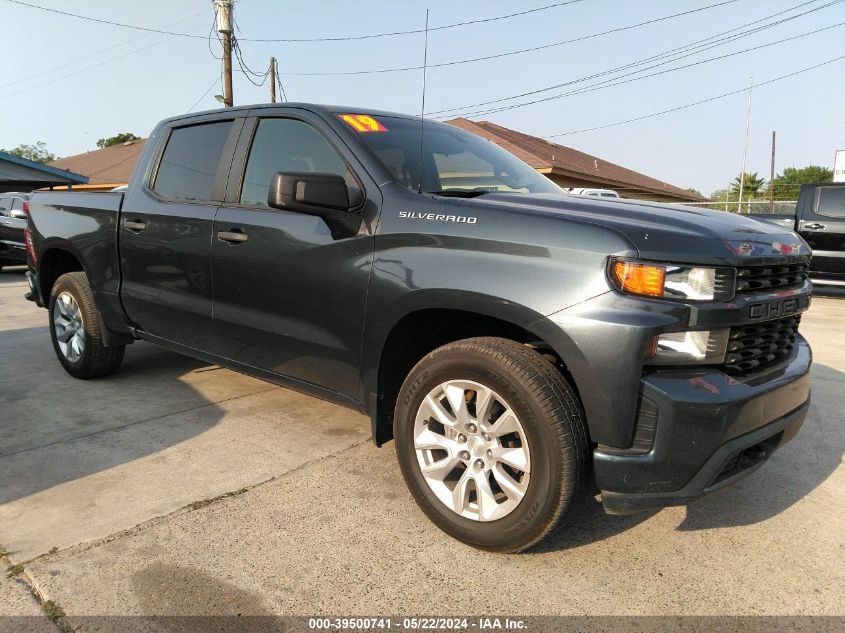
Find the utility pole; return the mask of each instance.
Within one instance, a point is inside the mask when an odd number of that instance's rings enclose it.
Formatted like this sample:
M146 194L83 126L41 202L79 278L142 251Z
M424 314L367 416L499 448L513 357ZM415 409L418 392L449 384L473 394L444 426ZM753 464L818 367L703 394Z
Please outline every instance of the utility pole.
M770 190L769 213L773 213L774 209L774 191L775 169L776 138L776 131L772 131L772 141L771 160L770 183Z
M233 107L232 78L232 49L233 21L232 17L233 7L233 0L213 0L216 12L217 20L217 31L222 34L223 46L224 103L225 107Z
M738 205L737 213L742 213L742 199L744 187L744 179L746 167L748 143L751 110L753 83L753 75L749 80L748 99L746 116L742 168L740 178L740 183Z
M271 56L270 61L269 75L270 91L270 103L276 103L276 58Z

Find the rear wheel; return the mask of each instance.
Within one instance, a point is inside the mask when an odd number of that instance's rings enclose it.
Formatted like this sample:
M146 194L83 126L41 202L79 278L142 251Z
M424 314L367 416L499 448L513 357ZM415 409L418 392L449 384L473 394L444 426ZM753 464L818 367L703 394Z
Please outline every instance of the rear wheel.
M84 272L72 272L59 276L51 291L49 306L51 336L55 352L60 363L67 372L77 378L86 379L103 376L113 373L121 363L126 346L104 347L102 337L103 325L99 314L96 309L88 280Z
M587 468L587 435L583 411L571 386L559 371L536 352L516 342L498 338L475 338L448 344L430 353L410 372L400 391L394 421L394 434L400 466L411 493L428 517L448 534L471 545L487 550L513 552L523 550L540 541L554 528L582 488Z

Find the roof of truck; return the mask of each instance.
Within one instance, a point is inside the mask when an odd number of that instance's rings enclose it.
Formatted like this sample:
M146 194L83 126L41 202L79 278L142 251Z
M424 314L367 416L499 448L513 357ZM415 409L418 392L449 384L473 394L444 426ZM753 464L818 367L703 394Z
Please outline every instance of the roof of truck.
M356 114L366 114L370 115L411 119L419 119L418 116L405 113L353 106L321 104L302 102L285 102L283 103L262 103L237 106L230 108L220 108L183 114L167 118L167 122L209 115L219 115L225 112L241 112L256 109L291 108L299 108L329 114L341 113ZM426 123L440 124L443 122L426 119Z

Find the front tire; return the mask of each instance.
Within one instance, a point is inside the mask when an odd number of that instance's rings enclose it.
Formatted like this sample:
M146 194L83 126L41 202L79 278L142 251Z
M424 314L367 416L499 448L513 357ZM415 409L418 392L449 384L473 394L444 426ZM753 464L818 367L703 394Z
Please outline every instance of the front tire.
M460 340L432 351L413 368L400 390L394 418L394 434L399 463L406 483L419 506L434 523L452 537L481 549L500 552L519 552L541 541L558 523L582 489L588 468L588 443L584 413L575 392L563 375L537 352L511 340L489 337Z
M109 375L118 369L123 357L126 346L104 346L102 335L104 325L96 308L90 286L84 272L72 272L61 275L56 281L51 290L49 306L51 338L56 355L63 368L75 378L88 379Z

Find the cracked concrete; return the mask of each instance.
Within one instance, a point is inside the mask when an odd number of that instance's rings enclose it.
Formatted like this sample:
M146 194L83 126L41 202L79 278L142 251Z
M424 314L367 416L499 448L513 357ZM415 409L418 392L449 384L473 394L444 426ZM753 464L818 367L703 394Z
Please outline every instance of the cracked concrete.
M446 538L419 512L405 489L390 445L378 451L365 441L369 422L358 414L244 377L141 345L128 349L127 364L115 378L83 384L66 377L52 356L43 311L21 307L23 287L5 270L0 277L0 314L10 305L15 323L0 322L0 398L0 540L16 562L28 559L26 572L41 594L63 607L70 625L89 615L294 614L528 614L845 615L845 553L843 389L845 385L845 300L816 297L801 327L815 349L812 411L802 432L754 475L689 507L627 517L606 517L595 499L585 496L549 541L529 555L505 556L479 552ZM13 601L4 611L25 613L34 606L10 584ZM189 511L185 505L233 491L239 492ZM28 384L6 397L22 375Z

